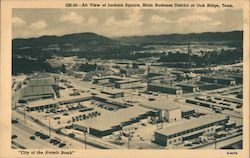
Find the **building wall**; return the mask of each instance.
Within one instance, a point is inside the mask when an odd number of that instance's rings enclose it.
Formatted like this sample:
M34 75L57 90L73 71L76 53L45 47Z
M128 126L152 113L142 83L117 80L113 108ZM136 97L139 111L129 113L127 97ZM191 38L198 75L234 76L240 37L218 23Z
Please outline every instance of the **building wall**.
M225 125L225 123L229 120L225 119L212 124L207 124L206 126L200 127L196 127L187 131L183 131L177 134L176 132L175 136L169 136L165 135L155 132L155 141L156 143L164 146L169 146L167 145L182 143L183 139L183 136L186 134L191 134L195 132L203 132L203 135L210 135L215 133L216 131L216 127L219 125ZM195 137L191 138L194 139L194 138ZM185 139L188 140L190 139Z
M160 92L164 93L175 94L182 94L183 93L182 89L178 89L170 88L162 86L158 85L160 86L152 85L149 84L148 87L148 91Z
M217 83L219 84L226 85L235 85L236 83L236 81L235 80L225 79L217 79Z
M135 81L137 82L133 82L121 83L116 83L115 87L118 88L122 88L120 89L127 88L133 88L140 87L141 86L141 82L139 81Z
M182 116L181 115L181 110L179 109L175 109L177 110L166 111L165 113L165 117L168 122L172 122L176 121L181 120Z

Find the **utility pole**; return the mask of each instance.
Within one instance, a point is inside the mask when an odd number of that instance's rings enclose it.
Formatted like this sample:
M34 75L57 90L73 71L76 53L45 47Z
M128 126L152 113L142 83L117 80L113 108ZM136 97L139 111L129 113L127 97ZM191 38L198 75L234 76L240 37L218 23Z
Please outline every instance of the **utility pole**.
M188 44L188 62L190 68L191 66L191 59L192 49L190 47L190 41Z
M50 120L50 116L49 118L49 135L51 138L51 129Z
M215 140L214 144L215 142L215 146L214 146L216 150L217 146L216 142L217 144L217 139L215 137L214 141Z
M129 127L129 131L128 142L128 149L130 149L131 134L130 129Z
M24 109L24 122L26 125L26 111Z
M86 142L87 136L87 132L84 132L84 139L85 145L85 149L87 149L87 143L86 145L87 140Z

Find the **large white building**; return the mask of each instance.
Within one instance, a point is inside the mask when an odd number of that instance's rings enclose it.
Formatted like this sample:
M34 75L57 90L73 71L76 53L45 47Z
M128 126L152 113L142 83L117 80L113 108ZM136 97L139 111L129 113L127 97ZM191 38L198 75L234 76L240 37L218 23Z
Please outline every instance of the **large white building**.
M144 102L139 106L141 106L158 111L159 113L155 119L161 121L165 121L172 122L180 120L182 117L180 106L175 103L171 102L155 101L147 101L149 102Z

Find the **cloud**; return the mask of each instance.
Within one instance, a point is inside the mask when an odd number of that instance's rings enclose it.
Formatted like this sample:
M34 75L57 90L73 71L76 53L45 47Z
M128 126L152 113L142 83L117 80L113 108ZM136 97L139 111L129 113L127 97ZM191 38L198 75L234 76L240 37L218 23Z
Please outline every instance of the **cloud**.
M63 22L69 22L73 24L80 24L84 21L84 17L81 16L75 12L69 12L71 13L61 16L60 21Z
M95 17L90 17L88 20L87 24L90 25L96 24L98 21Z
M26 23L27 22L22 19L18 17L13 17L12 21L13 25L18 26L25 25Z
M140 10L134 10L130 11L126 10L125 12L126 18L122 20L118 20L116 19L112 16L106 19L105 24L108 26L115 26L124 27L139 26L143 25L142 19L143 15Z
M193 11L196 13L200 13L201 14L206 13L210 14L211 12L213 14L218 12L221 10L217 9L197 9Z
M209 17L204 15L191 15L189 16L183 17L177 20L176 22L179 23L194 23L209 22L213 20Z
M162 23L171 23L172 21L164 17L162 17L158 15L152 15L150 19L150 22L153 23L159 23L157 24Z
M209 25L213 26L217 26L222 24L222 22L220 21L217 21L209 23Z
M30 28L34 29L35 30L39 30L43 29L47 27L47 23L43 20L38 20L37 22L31 23Z

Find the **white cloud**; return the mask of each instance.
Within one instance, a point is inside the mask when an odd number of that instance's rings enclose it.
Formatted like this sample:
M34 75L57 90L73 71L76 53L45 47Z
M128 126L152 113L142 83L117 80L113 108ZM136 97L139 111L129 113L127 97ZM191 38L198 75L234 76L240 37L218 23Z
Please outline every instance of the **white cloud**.
M90 25L96 24L98 21L95 17L90 17L88 20L87 24Z
M204 15L189 15L191 16L183 17L181 18L176 21L178 23L194 23L209 22L213 20L209 17Z
M71 13L61 16L60 21L63 22L67 21L73 24L79 24L83 22L84 21L84 17L81 16L75 12L69 12Z
M30 28L37 30L39 30L43 29L47 27L47 23L43 20L39 20L39 21L32 23L31 22Z
M211 12L213 14L218 12L221 10L217 9L197 9L193 12L198 13L202 13L200 14L206 13L210 14Z
M171 23L172 21L164 17L162 17L158 15L152 15L150 19L150 22L153 23L159 23L157 24L162 23Z
M18 17L13 17L12 21L13 25L18 26L20 26L26 24L26 23L27 22L22 19Z
M140 10L134 10L130 11L132 10L126 11L128 10L125 11L126 19L120 20L116 20L113 16L106 19L106 20L105 24L109 26L115 26L124 27L139 26L143 25L142 19L143 15Z
M222 24L222 22L220 21L217 21L209 23L209 25L213 26L217 26Z

